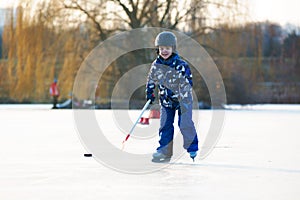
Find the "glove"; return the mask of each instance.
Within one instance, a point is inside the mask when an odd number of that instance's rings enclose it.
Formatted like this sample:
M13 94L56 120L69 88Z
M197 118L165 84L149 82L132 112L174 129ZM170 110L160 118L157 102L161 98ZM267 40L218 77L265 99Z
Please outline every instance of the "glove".
M151 100L150 104L152 104L154 102L155 98L155 97L154 93L148 93L148 91L146 97L147 101L150 100Z

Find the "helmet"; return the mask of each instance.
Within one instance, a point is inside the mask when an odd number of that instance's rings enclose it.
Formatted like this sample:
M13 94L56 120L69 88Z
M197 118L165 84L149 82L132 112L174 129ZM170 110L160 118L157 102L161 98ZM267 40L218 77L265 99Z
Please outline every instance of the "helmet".
M174 33L168 31L164 31L160 33L159 33L156 38L155 41L155 45L156 47L161 46L171 46L173 49L173 51L176 51L177 41L177 39Z

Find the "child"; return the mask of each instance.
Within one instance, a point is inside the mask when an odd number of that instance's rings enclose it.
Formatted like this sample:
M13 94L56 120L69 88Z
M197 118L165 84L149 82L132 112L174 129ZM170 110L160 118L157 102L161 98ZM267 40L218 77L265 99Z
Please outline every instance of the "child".
M164 31L157 35L155 41L155 45L158 49L157 50L158 55L156 59L152 64L148 77L146 86L147 100L151 99L151 103L155 100L154 91L156 84L158 85L160 102L161 106L159 136L160 136L159 143L160 144L153 156L152 162L162 162L169 161L173 155L174 119L176 111L178 111L178 124L184 140L183 148L187 150L193 160L197 156L198 146L198 140L197 135L192 118L192 88L193 84L191 71L187 63L180 58L176 51L177 39L175 35L172 32Z

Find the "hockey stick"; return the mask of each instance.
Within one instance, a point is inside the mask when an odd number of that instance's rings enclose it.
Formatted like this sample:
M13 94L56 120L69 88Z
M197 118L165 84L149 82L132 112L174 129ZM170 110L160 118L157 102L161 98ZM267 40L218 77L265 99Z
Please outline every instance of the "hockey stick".
M144 106L140 114L135 123L128 134L127 135L125 139L122 143L122 151L124 148L125 142L126 142L132 133L134 129L138 123L143 114L151 102L151 100L149 99Z

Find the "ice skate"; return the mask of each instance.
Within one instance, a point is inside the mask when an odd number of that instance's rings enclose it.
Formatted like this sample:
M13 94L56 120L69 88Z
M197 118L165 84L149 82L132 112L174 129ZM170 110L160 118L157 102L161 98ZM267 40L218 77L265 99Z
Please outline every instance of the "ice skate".
M195 151L191 152L189 152L190 156L193 160L193 163L196 156L197 156L197 152Z
M151 156L153 156L152 161L153 162L161 163L164 162L169 162L171 158L171 156L168 156L160 152L156 152Z

